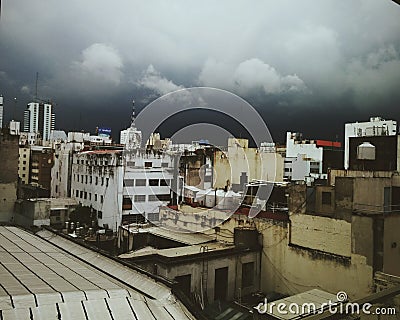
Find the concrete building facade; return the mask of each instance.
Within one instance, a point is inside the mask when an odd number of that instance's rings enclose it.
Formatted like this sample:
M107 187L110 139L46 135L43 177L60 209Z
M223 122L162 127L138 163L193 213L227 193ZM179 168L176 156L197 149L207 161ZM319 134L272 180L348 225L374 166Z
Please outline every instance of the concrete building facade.
M223 188L230 185L234 191L243 190L246 183L252 180L259 180L283 182L283 167L284 161L282 155L277 153L274 145L270 146L266 145L260 147L260 149L256 148L249 148L247 139L241 139L229 138L227 151L218 150L215 152L213 162L215 175L214 184L214 188Z
M123 179L123 162L121 150L97 150L92 151L85 151L73 154L72 160L71 183L71 197L75 198L82 206L91 207L94 213L97 217L98 224L101 226L106 225L110 228L116 231L122 220Z

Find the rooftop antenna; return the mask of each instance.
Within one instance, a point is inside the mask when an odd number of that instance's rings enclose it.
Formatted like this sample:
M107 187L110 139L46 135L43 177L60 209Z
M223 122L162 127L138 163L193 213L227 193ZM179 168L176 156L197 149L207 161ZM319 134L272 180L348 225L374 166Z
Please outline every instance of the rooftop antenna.
M37 71L36 73L36 77L35 86L35 100L37 100L38 96L38 79L39 75Z
M132 108L131 123L131 127L134 128L135 126L135 102L136 101L132 100Z

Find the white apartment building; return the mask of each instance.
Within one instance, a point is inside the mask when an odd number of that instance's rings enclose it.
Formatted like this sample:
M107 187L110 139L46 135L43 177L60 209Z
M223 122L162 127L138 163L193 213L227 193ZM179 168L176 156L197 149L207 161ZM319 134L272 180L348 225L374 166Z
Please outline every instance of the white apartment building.
M347 170L349 167L349 138L354 137L372 136L397 135L397 122L393 120L385 120L380 117L371 117L369 122L363 122L349 123L345 124L345 139L344 162L344 168Z
M127 158L124 175L123 202L122 212L124 221L131 222L139 220L134 216L140 214L147 220L154 221L159 221L159 207L170 203L172 198L171 193L171 188L173 184L174 175L173 170L173 165L174 157L166 153L161 154L148 153L144 150L136 149Z
M27 108L24 112L24 131L27 132L40 133L42 140L45 141L49 140L50 135L51 131L55 129L55 115L52 109L52 104L48 103L31 102L27 106Z
M85 151L73 154L72 160L71 183L71 197L75 198L81 205L91 207L97 216L99 226L106 226L116 231L122 220L122 202L123 171L122 150L95 150L93 151Z
M287 132L286 137L286 156L284 162L284 177L286 180L301 181L313 181L313 179L322 178L322 179L326 178L326 174L323 174L322 170L323 152L323 148L318 146L314 141L303 140L299 133L295 133Z
M40 141L38 133L28 132L20 132L19 143L20 146L24 146L28 145L32 146L33 145L39 144Z
M19 121L11 120L9 124L9 131L10 135L20 135L20 123Z

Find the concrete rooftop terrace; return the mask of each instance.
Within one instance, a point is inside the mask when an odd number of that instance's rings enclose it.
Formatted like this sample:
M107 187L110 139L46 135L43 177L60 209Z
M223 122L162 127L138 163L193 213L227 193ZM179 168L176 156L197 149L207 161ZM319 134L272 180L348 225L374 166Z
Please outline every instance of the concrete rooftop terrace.
M0 319L160 319L194 319L188 311L172 294L168 287L143 274L122 265L98 253L70 241L47 230L40 231L35 235L15 227L0 226Z

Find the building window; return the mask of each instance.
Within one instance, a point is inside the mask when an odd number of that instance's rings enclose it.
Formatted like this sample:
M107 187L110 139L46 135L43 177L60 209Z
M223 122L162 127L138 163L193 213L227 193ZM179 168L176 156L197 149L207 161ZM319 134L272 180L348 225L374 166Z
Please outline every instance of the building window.
M85 179L85 184L89 183L88 182L88 176L86 174Z
M161 165L162 168L167 168L168 167L168 163L164 162L162 162Z
M125 179L124 182L125 187L130 187L134 186L134 184L135 180L133 179Z
M158 195L149 195L148 197L148 201L159 201L158 197L156 196Z
M76 190L76 197L79 197L79 190Z
M103 203L104 199L103 195L101 195L100 198L100 202Z
M130 167L134 167L135 165L135 161L127 161L127 166Z
M132 201L130 197L125 196L123 197L122 210L131 210L132 208Z
M80 198L83 198L83 191L80 191Z
M92 196L90 192L89 194L89 200L91 200L91 196Z
M101 184L103 187L104 183L104 177L102 177L101 180Z
M160 186L168 186L169 180L168 181L164 179L160 179Z
M135 184L137 186L146 186L146 179L136 179Z
M246 263L242 264L242 288L245 288L253 285L254 283L254 271L255 273L254 266L254 262L248 262L250 263Z
M171 197L170 194L158 194L160 195L156 195L160 202L161 201L165 202L169 202L171 201Z
M145 162L145 168L148 168L152 167L152 162Z
M134 202L145 202L146 200L146 196L144 195L135 195L134 198Z
M109 183L109 178L107 176L106 181L106 187L108 187Z
M81 175L81 182L82 184L84 180L84 176L82 175Z
M87 199L87 192L85 190L84 195L84 199Z
M92 176L90 176L89 181L91 185L92 183Z
M97 194L94 195L95 201L97 201Z
M329 192L322 192L322 205L329 205L330 207L331 203L331 193Z
M157 179L149 179L149 186L158 186L159 184L159 180Z
M98 211L97 214L98 219L102 219L102 211Z
M95 184L96 185L98 185L98 177L96 177Z

